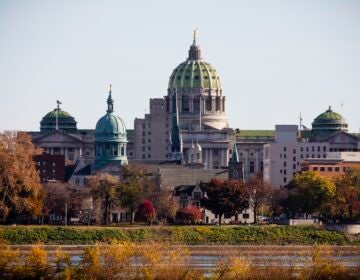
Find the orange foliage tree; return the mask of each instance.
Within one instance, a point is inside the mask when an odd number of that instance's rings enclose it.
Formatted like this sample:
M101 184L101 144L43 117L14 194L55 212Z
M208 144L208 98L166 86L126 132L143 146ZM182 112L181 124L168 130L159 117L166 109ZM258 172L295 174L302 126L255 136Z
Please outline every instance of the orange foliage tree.
M40 179L33 160L34 155L41 153L41 149L37 149L32 143L29 135L21 132L12 132L8 131L0 134L0 220L7 222L19 222L21 218L30 218L41 213L42 205L42 193Z

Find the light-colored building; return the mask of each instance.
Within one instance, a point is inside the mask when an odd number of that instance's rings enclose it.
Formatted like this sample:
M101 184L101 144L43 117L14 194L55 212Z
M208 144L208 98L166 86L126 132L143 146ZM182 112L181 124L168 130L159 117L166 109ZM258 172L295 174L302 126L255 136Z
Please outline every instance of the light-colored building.
M326 158L330 145L326 142L302 142L298 138L298 125L276 125L275 134L275 143L264 144L264 169L263 176L265 182L270 184L277 189L286 186L297 172L301 171L302 164L306 158Z

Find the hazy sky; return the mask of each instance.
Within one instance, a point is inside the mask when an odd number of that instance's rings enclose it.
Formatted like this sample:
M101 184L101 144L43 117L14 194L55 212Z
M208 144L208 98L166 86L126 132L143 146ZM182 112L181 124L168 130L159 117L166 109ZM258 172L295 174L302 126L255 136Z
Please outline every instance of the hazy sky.
M46 113L54 109L57 99L63 102L62 108L73 115L78 123L78 128L94 128L97 121L105 112L109 84L112 82L116 113L125 120L128 128L132 128L134 119L143 116L149 105L149 99L166 95L168 79L173 69L186 58L192 39L192 29L198 27L198 42L201 46L204 58L216 68L220 76L227 102L226 109L231 127L243 129L274 129L275 124L298 124L300 111L303 116L304 124L310 126L313 119L330 105L347 119L351 132L358 132L360 127L360 1L332 0L316 1L238 1L201 0L161 1L152 0L136 1L74 1L34 1L0 0L0 130L39 130L39 122Z

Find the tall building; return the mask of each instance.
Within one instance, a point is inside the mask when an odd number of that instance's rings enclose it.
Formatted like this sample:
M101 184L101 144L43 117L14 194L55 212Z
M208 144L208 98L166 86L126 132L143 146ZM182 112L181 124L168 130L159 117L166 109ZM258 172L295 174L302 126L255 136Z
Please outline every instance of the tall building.
M170 137L178 127L182 156L186 164L190 164L189 155L192 145L195 141L201 148L203 162L207 169L215 169L227 166L232 145L235 140L235 133L229 126L225 111L225 97L223 93L220 78L215 68L203 59L200 47L197 43L195 34L189 51L187 60L179 64L173 71L169 79L167 94L163 99L156 99L156 102L163 105L158 110L152 106L154 99L150 99L150 114L145 115L145 119L136 119L134 124L135 130L135 160L170 160L174 147L174 137ZM158 138L154 144L153 134ZM174 123L174 115L179 119ZM166 143L161 149L159 146ZM155 150L152 145L157 145Z
M286 186L297 172L301 171L303 161L308 158L326 158L330 145L326 142L304 142L298 138L298 125L276 125L275 136L275 143L264 144L264 168L263 175L264 181L276 188L281 188Z

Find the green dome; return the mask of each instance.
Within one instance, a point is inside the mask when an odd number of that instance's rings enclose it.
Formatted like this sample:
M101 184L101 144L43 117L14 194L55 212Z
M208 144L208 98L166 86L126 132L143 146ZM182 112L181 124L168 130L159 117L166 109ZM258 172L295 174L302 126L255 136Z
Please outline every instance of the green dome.
M339 114L333 111L332 110L330 106L329 109L315 118L314 123L314 124L321 123L329 123L333 122L340 123L346 123L345 119Z
M312 124L312 133L313 137L317 137L319 141L319 139L324 138L331 135L336 132L341 131L345 131L345 133L348 129L348 125L345 119L339 114L333 111L329 105L329 109L324 112L314 119L314 121Z
M58 110L59 111L55 110L48 113L43 117L46 118L56 118L56 114L58 115L58 118L73 118L69 113L60 109ZM56 112L57 111L57 114Z
M221 90L221 84L220 79L214 67L208 63L202 60L191 60L189 59L175 68L170 77L168 85L169 89L189 89L193 88L214 89Z
M107 139L112 140L117 138L126 139L126 129L124 121L119 117L115 115L111 112L112 113L108 113L99 119L96 125L95 134L95 139Z
M69 132L76 132L77 128L76 124L77 124L73 116L72 116L67 112L59 108L57 108L45 115L42 119L40 123L40 131L43 132L47 133L53 131L57 129Z
M191 89L200 89L221 90L221 84L219 76L216 71L216 70L210 63L206 62L202 59L200 47L196 43L196 38L194 35L194 40L192 45L190 47L188 59L184 62L178 65L173 71L170 77L168 87L169 91L177 90L181 90L188 91Z
M113 105L113 100L111 94L111 86L110 89L109 96L107 102L108 108L105 115L99 119L96 125L94 136L95 136L95 169L99 168L111 162L116 162L120 164L127 164L126 147L127 142L126 131L126 127L124 121L119 117L114 114Z

